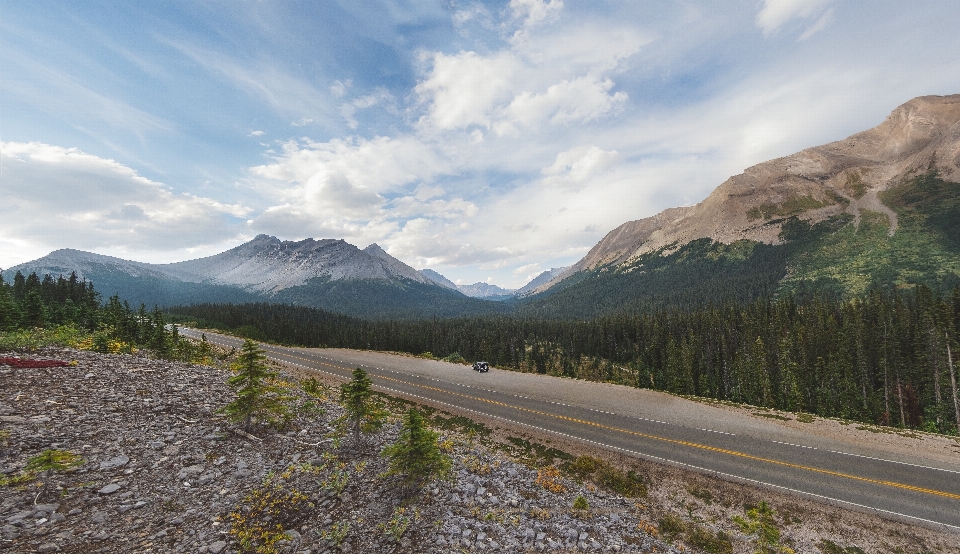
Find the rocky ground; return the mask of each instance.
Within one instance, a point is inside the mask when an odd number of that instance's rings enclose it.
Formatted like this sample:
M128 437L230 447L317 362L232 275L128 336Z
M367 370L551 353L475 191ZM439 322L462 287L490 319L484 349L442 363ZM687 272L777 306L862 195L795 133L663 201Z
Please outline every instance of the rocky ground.
M0 470L6 479L16 479L31 458L48 448L79 453L84 464L52 475L46 495L40 486L43 477L0 487L0 552L167 552L214 553L238 552L240 535L270 541L282 552L575 552L753 552L753 539L742 534L730 517L765 499L774 506L784 542L798 552L846 553L869 552L956 552L959 537L888 521L630 459L482 423L427 408L432 423L454 463L451 478L432 484L415 497L406 498L396 479L382 476L388 465L378 452L396 438L407 401L387 399L392 421L356 449L350 440L331 437L331 421L343 414L329 386L313 396L295 387L297 417L282 431L260 426L249 435L241 434L215 411L231 399L227 369L161 361L139 356L98 354L68 349L49 349L19 357L76 362L65 367L34 369L0 365L0 431L10 432L5 440L0 434ZM553 475L535 468L574 462L573 454L606 458L610 463L581 458L607 470L607 479L580 463L580 473ZM603 487L613 477L634 486L634 497L626 497ZM588 509L573 509L578 494L587 501ZM290 383L303 376L289 371Z

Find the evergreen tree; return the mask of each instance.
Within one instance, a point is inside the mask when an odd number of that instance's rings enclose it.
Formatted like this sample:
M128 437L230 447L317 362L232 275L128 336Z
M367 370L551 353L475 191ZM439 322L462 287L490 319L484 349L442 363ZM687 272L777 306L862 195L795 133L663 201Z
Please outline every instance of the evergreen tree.
M353 372L351 381L341 385L339 398L343 405L346 413L341 420L341 424L348 424L354 439L354 444L359 448L361 432L368 433L378 430L386 420L387 412L383 409L382 404L373 396L372 383L364 370L358 367Z
M27 292L20 308L22 315L22 326L29 328L37 327L41 328L46 326L48 317L46 306L44 304L39 290L33 289Z
M16 304L12 297L11 287L3 282L2 276L0 276L0 332L10 331L15 329L20 319L20 314Z
M413 493L420 489L424 484L436 478L442 478L449 474L451 463L450 459L439 449L437 433L427 428L422 415L416 408L410 408L404 419L404 424L397 442L384 448L383 454L389 458L390 467L386 475L401 475L408 492Z
M249 339L244 342L237 360L233 368L235 374L226 381L236 392L236 398L218 411L225 414L234 422L243 422L243 429L247 432L254 417L273 423L286 416L289 397L282 386L277 384L278 373L269 369L264 362L266 358L265 352L255 343Z

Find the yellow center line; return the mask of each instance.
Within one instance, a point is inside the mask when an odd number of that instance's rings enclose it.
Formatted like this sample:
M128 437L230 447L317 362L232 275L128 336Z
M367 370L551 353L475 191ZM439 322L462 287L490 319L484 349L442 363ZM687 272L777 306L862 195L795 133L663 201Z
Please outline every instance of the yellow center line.
M447 394L556 419L568 421L607 430L674 444L771 464L864 482L886 486L960 500L960 494L953 493L909 485L892 481L875 479L783 461L761 457L737 451L677 439L673 439L606 425L590 421L509 404L489 399L446 390L441 388L418 384L385 376L377 376L379 378L425 389L441 392ZM304 358L290 354L282 354L304 361L340 369L348 369L328 363Z

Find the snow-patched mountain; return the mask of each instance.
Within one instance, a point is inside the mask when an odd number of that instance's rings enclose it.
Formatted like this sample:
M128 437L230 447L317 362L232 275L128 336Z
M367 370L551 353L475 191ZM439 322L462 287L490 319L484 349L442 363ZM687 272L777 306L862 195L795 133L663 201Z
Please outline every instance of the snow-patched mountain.
M255 239L214 256L168 264L150 264L70 249L58 250L42 258L10 268L3 273L12 275L17 272L58 275L68 275L74 270L80 278L97 281L102 279L105 273L126 275L130 277L236 287L252 293L271 294L289 288L302 285L315 278L325 278L331 280L377 280L394 281L400 279L429 285L433 283L414 269L386 253L375 243L362 250L342 240L325 239L321 240L282 241L273 236L259 235Z

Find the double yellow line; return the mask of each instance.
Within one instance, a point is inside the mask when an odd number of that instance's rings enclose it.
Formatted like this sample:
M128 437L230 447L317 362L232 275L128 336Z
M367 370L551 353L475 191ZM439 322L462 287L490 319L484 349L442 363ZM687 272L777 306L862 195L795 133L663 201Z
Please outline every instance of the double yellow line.
M891 481L874 479L808 466L761 457L737 451L686 441L657 436L621 428L606 425L595 422L522 407L488 399L450 391L436 387L421 385L385 376L378 377L384 379L465 398L488 403L534 414L582 424L602 429L689 447L782 466L865 482L898 488L960 500L960 494L957 494L904 484Z
M386 376L378 376L378 378L447 394L533 414L576 423L610 431L622 433L639 437L728 455L745 459L837 477L933 495L960 501L960 494L953 493L909 485L892 481L875 479L757 456L737 451L686 441L653 435L606 425L595 422L523 407L425 385L418 384ZM328 363L304 358L290 354L282 354L310 363L319 364L338 369L347 369Z

